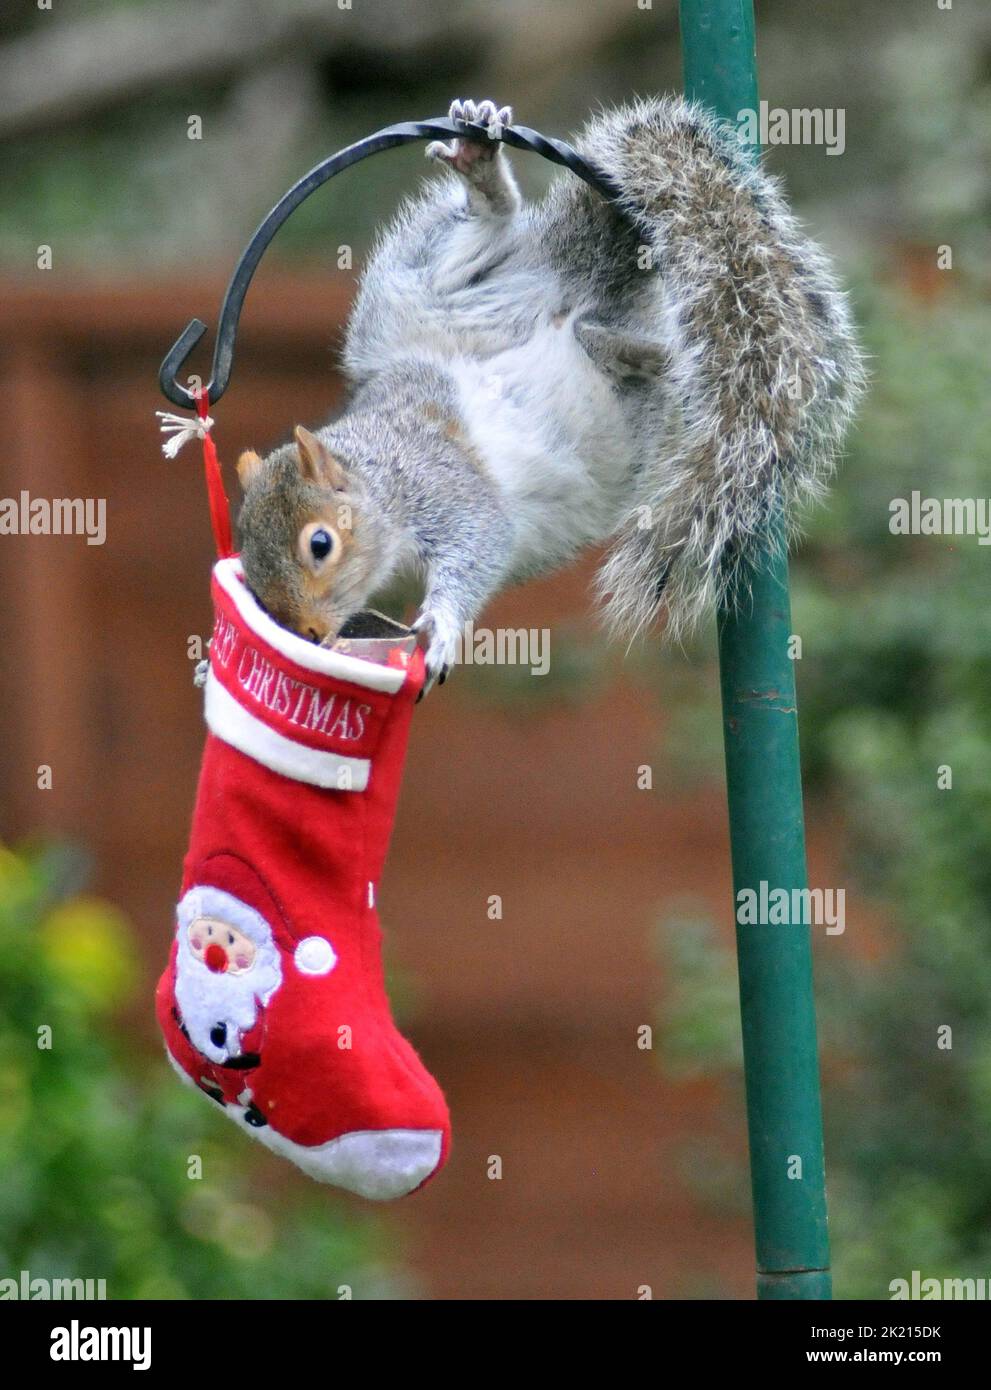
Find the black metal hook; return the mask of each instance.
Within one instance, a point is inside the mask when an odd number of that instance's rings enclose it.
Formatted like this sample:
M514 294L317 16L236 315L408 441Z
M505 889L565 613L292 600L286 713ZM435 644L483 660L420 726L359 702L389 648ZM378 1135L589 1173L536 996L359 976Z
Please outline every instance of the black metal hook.
M522 126L505 126L494 136L481 124L438 118L433 120L395 124L351 145L317 165L292 186L267 215L249 241L236 266L222 302L213 357L211 378L205 387L208 403L215 403L227 389L232 369L236 334L245 295L264 252L283 223L309 195L335 175L375 153L417 140L458 137L474 139L482 144L495 137L514 148L533 151L556 164L566 167L609 200L618 196L618 187L569 145ZM192 392L178 381L179 373L206 331L206 324L194 317L163 359L159 374L160 387L167 400L180 407L192 410L197 403Z

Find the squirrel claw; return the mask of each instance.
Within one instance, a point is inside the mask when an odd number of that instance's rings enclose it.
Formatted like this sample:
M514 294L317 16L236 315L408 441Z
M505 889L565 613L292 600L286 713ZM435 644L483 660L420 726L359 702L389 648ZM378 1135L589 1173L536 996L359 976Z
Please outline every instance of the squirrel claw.
M437 670L428 665L426 669L426 677L423 685L416 699L416 703L420 703L433 688L435 684L439 686L444 684L451 668L446 665Z
M425 655L426 679L418 699L422 699L435 685L443 685L448 677L456 656L458 633L457 624L431 612L421 613L412 625L411 630L417 633L424 633L428 639Z
M477 103L471 100L455 99L449 107L449 119L469 123L482 125L488 128L511 124L513 115L511 106L498 107L494 101L487 99Z

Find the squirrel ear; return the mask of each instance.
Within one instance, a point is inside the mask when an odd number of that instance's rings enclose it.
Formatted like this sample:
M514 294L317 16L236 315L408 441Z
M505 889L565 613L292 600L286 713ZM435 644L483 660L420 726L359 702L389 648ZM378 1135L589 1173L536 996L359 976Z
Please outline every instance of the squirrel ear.
M262 458L253 450L248 450L241 453L236 466L238 475L242 488L246 491L250 485L257 477L262 467Z
M336 489L344 489L346 485L345 473L339 462L318 437L301 425L296 425L294 432L294 437L297 447L301 472L305 478L321 486L329 486Z

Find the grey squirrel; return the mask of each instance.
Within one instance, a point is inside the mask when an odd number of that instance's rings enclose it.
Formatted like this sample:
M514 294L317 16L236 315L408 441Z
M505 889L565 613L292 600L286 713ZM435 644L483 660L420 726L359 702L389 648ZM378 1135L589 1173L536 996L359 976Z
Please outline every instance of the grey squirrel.
M318 642L331 641L343 623L398 572L418 570L426 582L418 627L426 633L428 682L445 677L464 625L506 584L561 566L589 543L612 542L597 581L607 622L615 632L633 636L667 609L667 634L682 635L733 586L736 563L765 542L772 510L820 494L863 387L863 364L845 302L823 253L801 232L773 179L742 148L732 127L674 97L640 101L594 117L574 143L621 191L614 205L568 173L554 182L539 206L523 203L501 142L435 141L426 152L450 171L405 205L378 240L364 271L346 333L344 367L352 392L343 416L315 433L297 426L294 440L263 459L250 450L237 463L244 494L239 525L245 581L278 622ZM511 122L510 109L459 100L450 116L493 128Z

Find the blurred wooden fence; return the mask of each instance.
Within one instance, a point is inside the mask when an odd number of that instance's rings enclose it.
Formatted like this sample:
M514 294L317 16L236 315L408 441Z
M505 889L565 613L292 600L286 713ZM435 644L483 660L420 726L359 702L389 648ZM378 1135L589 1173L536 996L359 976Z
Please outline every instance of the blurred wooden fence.
M722 912L729 895L723 809L719 795L672 798L661 784L661 713L623 680L617 658L615 679L590 703L516 715L468 698L456 677L417 712L403 800L380 906L394 957L416 986L409 1031L449 1093L455 1126L454 1156L445 1176L390 1215L429 1295L482 1298L634 1298L647 1285L656 1297L750 1294L746 1191L739 1192L741 1215L705 1216L694 1199L687 1169L715 1183L720 1151L740 1155L744 1122L738 1097L726 1115L707 1085L666 1083L654 1054L637 1048L637 1029L657 1023L662 986L651 939L665 899L694 891ZM81 537L0 536L0 667L2 833L69 835L93 851L96 885L132 916L152 977L166 951L202 740L200 697L191 684L190 637L208 635L211 545L197 449L165 462L156 429L158 361L189 317L216 314L218 283L52 290L7 284L0 309L0 496L104 498L107 504L107 544L89 547ZM232 387L216 410L218 446L229 467L240 448L274 444L296 420L319 425L340 398L334 351L349 296L346 283L331 277L285 279L267 272L248 299ZM588 566L510 594L493 605L489 625L545 627L582 619L587 610ZM653 792L637 790L636 768L647 762L656 768ZM503 898L502 921L487 918L489 895ZM38 767L52 766L53 789L38 790ZM490 1155L502 1157L502 1180L486 1175Z

